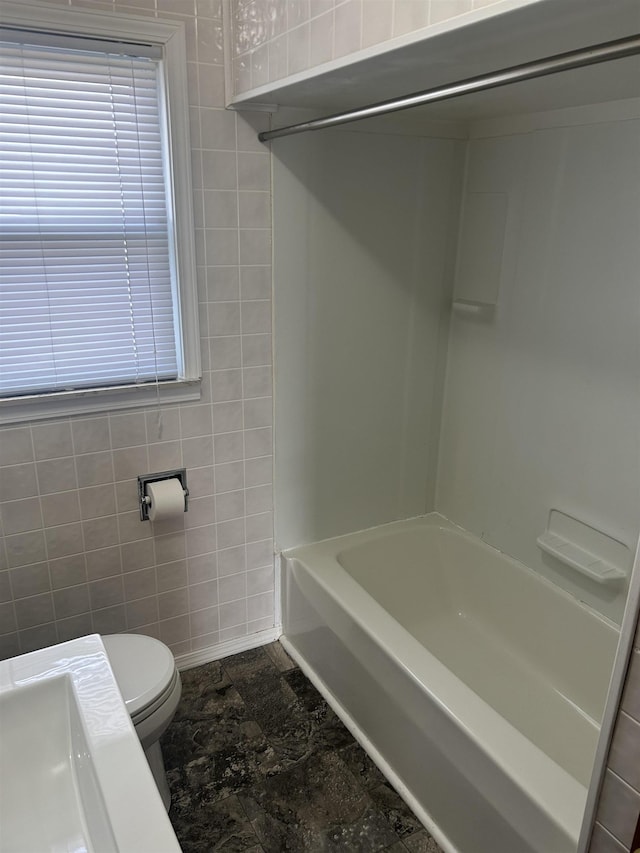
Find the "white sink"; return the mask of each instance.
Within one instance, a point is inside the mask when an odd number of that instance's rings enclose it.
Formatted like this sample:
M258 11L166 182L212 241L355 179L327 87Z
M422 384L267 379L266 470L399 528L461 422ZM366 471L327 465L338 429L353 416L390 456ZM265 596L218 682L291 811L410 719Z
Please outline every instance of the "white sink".
M180 849L144 755L119 692L100 637L94 635L0 662L0 853L179 853Z

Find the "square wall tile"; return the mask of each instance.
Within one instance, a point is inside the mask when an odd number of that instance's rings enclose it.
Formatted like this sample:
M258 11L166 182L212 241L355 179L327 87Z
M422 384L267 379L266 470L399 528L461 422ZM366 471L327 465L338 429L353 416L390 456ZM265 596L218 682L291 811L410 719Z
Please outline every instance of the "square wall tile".
M615 774L608 770L605 775L598 805L597 820L627 848L631 848L635 829L640 809L640 793L629 786Z
M12 594L14 600L50 591L51 587L51 578L48 564L44 562L23 566L10 570L9 574Z
M208 553L191 557L186 560L188 584L189 586L216 579L218 574L216 553ZM165 567L157 567L158 578L160 576L160 571Z
M243 406L245 427L248 428L271 426L273 422L273 402L271 396L262 398L245 400Z
M362 36L361 19L362 7L361 0L348 0L335 8L334 59L360 50Z
M38 495L38 486L36 476L36 466L32 463L26 463L0 468L0 501L8 501Z
M219 609L220 629L225 629L235 627L240 625L245 626L247 619L247 606L246 601L236 601L220 605Z
M393 37L393 0L367 0L363 3L362 18L362 48L383 42Z
M254 267L240 267L240 290L242 300L270 300L272 293L272 273L269 265ZM255 331L265 331L265 329L259 329ZM244 332L249 331L245 326Z
M273 460L272 455L258 458L247 459L245 463L245 485L249 488L257 486L271 485L273 477Z
M172 647L177 643L188 641L190 632L189 617L185 615L159 622L160 632L160 636L163 642Z
M64 619L70 617L86 613L90 610L89 593L89 589L87 584L83 584L78 586L68 587L64 589L58 590L53 593L53 598L56 620Z
M4 428L0 430L0 466L29 462L34 460L34 451L31 432L29 425L16 428Z
M51 585L54 590L77 585L86 582L88 578L86 564L86 558L85 554L77 554L72 556L51 560L47 563L51 579Z
M289 31L287 35L288 74L293 75L301 72L307 69L310 63L310 24L304 23Z
M230 433L242 429L243 425L243 406L241 401L236 400L214 403L212 407L213 417L213 429L214 435L225 433Z
M7 502L0 505L0 513L2 520L2 526L5 535L20 533L41 528L43 525L41 508L39 499L34 497L25 499Z
M99 549L104 548L118 544L119 540L118 518L114 515L99 518L89 519L82 523L82 531L85 543L89 549Z
M147 445L148 453L148 462L150 471L161 471L170 470L187 466L183 461L182 446L181 441L175 440L155 443Z
M591 839L589 849L589 853L628 853L628 849L623 846L620 842L603 827L598 823L596 823Z
M110 415L111 448L121 448L147 444L146 420L144 412L137 412L133 413Z
M116 514L116 493L113 484L104 484L96 486L84 488L79 491L79 506L81 515L83 519L97 518Z
M224 603L246 599L247 594L246 573L243 572L222 577L218 580L219 600L221 604Z
M256 301L243 301L241 308L242 331L245 336L251 334L270 334L271 330L272 314L271 300L258 300Z
M65 524L45 529L46 546L49 558L52 559L63 557L74 554L81 553L84 549L84 542L82 530L82 526L78 521L70 524Z
M32 426L32 433L36 460L42 460L73 455L73 446L71 430L71 424L67 421L61 421Z
M640 792L640 764L637 760L637 745L640 741L640 722L635 720L624 712L619 712L610 749L609 762L609 768L635 790Z
M87 577L89 581L98 580L121 574L122 568L121 549L116 546L86 552L85 556Z
M335 21L333 9L311 20L310 27L309 62L311 68L332 60L333 53L333 46L335 30ZM365 2L365 11L368 4Z
M114 478L113 461L113 457L111 451L101 451L103 452L90 453L74 457L77 470L77 485L81 488L113 482Z
M28 629L19 631L20 652L25 653L43 648L58 642L58 635L55 623L51 622L43 625L38 625Z
M72 490L77 487L76 466L76 461L74 457L65 457L63 458L38 462L36 468L40 494L44 495L62 492Z
M122 577L118 576L97 581L93 581L89 583L89 591L92 610L99 610L121 604L124 600L124 591Z
M86 453L106 450L110 448L109 417L96 417L98 418L81 419L72 421L72 430L74 450L75 454L82 454Z
M232 369L228 370L216 370L212 371L211 380L211 387L212 399L214 403L237 401L241 400L242 396L242 374L240 369Z
M431 0L429 16L429 23L432 24L448 20L472 10L472 0Z
M417 3L413 0L394 0L394 18L393 35L397 36L412 32L418 29L425 27L429 22L429 10L430 4L429 0L425 0Z
M243 367L254 367L270 365L272 360L271 341L271 335L267 334L245 334L242 338L242 363ZM245 396L253 397L258 396L269 396L271 392L271 371L263 372L264 377L261 388L267 383L266 388L262 394L248 393L245 384ZM243 381L247 382L247 378L251 379L251 375L243 374Z
M133 601L137 599L155 596L157 592L156 575L154 567L150 567L137 571L129 572L123 575L124 595L126 601Z
M181 616L189 612L189 597L187 589L183 588L161 593L158 597L158 607L160 615L160 619L171 619L176 616Z
M79 520L81 516L78 491L70 491L45 495L41 499L42 514L45 526L49 527L74 522Z
M144 539L120 545L120 550L122 561L122 569L124 573L137 570L143 568L154 566L155 562L155 551L153 539Z
M180 431L179 408L171 409L155 409L146 412L146 424L147 438L149 442L157 442L173 440L180 438Z
M132 473L136 476L149 472L148 461L148 452L146 446L140 446L114 450L113 457L114 476L116 481L126 480L131 478Z
M191 629L194 638L201 636L207 640L198 646L194 640L194 650L197 648L205 648L220 641L217 632L219 625L219 611L217 606L211 607L192 612L191 617Z
M273 565L270 566L264 566L260 569L255 569L251 572L247 572L247 595L258 595L273 591L274 585L274 572Z
M640 722L640 650L636 649L631 656L630 666L627 674L626 681L621 703L621 708L632 718Z
M218 572L220 577L246 570L246 547L242 545L240 546L233 546L219 549L217 556Z
M138 628L149 624L158 622L158 597L154 595L147 598L144 598L129 602L125 606L126 619L128 629Z
M126 611L124 605L116 605L100 609L94 609L92 613L93 632L101 634L119 633L127 630Z
M175 589L187 586L189 582L187 568L187 560L181 560L171 563L163 564L156 567L156 582L158 593L162 593Z
M274 555L273 542L271 538L247 544L246 551L247 569L249 570L266 567L273 572L274 560Z
M21 653L19 636L17 632L12 632L6 634L0 635L0 659L4 660L4 659L16 656Z
M63 642L85 636L93 632L92 618L90 612L86 612L75 616L60 619L58 618L55 624L57 631L58 642Z
M9 536L5 536L5 544L8 564L9 568L14 568L44 561L47 556L44 534L43 530L38 530Z
M274 605L273 595L270 591L259 595L251 596L247 600L247 615L249 621L273 617Z
M52 622L54 618L53 599L51 593L45 593L40 595L31 596L27 598L20 599L15 602L15 611L17 623L19 629L26 629Z
M212 552L216 549L217 531L217 524L208 524L201 526L186 530L185 535L187 556L191 557Z

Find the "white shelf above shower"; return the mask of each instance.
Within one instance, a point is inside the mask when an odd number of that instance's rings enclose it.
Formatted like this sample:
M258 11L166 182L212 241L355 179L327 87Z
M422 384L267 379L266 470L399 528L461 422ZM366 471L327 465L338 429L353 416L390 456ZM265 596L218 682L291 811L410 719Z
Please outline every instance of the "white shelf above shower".
M543 551L599 584L610 584L621 580L627 576L631 555L627 546L595 528L557 510L551 510L547 529L537 538L537 545Z
M490 5L276 81L233 97L229 106L243 110L267 104L316 110L319 115L376 102L560 53L624 37L640 31L640 13L637 0L560 0L503 0ZM452 120L473 120L485 117L546 110L639 96L640 59L633 57L553 76L553 86L544 78L411 110L435 119ZM275 125L284 124L276 118Z

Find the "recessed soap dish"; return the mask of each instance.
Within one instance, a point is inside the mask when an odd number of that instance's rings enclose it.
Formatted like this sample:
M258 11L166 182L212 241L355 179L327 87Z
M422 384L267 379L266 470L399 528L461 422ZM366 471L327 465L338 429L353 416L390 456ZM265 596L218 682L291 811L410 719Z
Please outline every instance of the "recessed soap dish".
M550 513L547 528L537 539L537 544L540 549L594 581L601 584L608 584L616 582L626 577L631 559L631 552L626 545L591 526L553 508Z

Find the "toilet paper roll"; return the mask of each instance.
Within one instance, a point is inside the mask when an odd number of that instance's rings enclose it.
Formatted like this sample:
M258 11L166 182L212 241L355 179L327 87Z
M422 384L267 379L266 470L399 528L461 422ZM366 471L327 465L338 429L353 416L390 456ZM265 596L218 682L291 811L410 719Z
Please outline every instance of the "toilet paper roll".
M164 480L148 483L146 488L149 501L148 517L152 521L162 521L177 517L185 511L185 497L181 482L176 477Z

